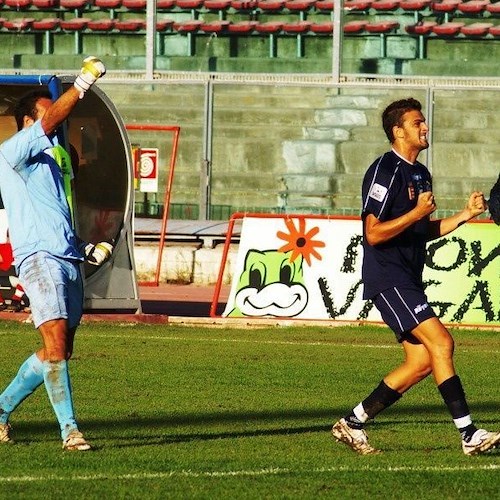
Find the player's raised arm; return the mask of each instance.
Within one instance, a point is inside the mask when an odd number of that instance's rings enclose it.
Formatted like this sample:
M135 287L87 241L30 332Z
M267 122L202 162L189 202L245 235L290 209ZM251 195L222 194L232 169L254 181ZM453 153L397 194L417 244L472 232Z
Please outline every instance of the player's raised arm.
M54 132L57 128L69 115L77 103L84 95L87 90L94 84L96 80L104 75L106 71L104 64L97 58L92 56L86 58L83 63L80 73L75 80L74 85L59 97L46 111L42 118L42 127L45 133L49 135Z

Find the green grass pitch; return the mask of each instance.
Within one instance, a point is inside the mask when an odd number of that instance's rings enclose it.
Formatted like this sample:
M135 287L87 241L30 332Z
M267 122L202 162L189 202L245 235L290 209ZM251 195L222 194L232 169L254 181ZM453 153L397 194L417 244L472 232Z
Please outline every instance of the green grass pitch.
M500 448L485 456L467 457L462 454L458 434L431 378L422 382L367 427L371 443L385 452L380 455L361 457L332 439L329 431L333 422L361 400L403 356L390 331L380 327L283 327L247 329L106 323L84 323L78 333L71 368L76 413L82 431L96 449L90 452L62 452L56 421L42 386L11 417L15 444L0 444L0 498L95 499L220 499L354 498L369 499L482 499L499 497ZM463 381L476 424L491 430L500 430L500 332L456 330L456 367ZM0 391L11 380L23 360L32 352L39 338L32 326L4 321L0 325Z

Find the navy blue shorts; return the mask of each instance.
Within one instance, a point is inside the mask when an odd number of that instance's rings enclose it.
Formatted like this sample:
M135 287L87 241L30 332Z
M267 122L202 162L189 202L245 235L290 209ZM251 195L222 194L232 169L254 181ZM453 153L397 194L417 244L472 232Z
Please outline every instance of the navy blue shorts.
M393 287L380 293L372 299L374 304L379 311L384 321L394 332L399 343L405 340L415 344L421 344L411 332L416 327L425 320L436 316L423 290L416 287L412 288Z

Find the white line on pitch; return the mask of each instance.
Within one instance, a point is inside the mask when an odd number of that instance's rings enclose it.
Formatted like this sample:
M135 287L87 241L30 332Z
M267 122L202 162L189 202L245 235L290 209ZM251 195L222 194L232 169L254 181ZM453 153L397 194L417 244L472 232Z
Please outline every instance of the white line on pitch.
M108 480L141 480L162 479L174 477L191 477L195 478L212 477L251 477L281 475L308 474L353 473L358 472L387 473L414 472L436 472L440 474L444 472L495 471L500 470L500 464L476 464L468 466L424 466L418 467L404 466L372 467L368 466L362 467L350 467L346 466L318 468L305 470L275 467L253 470L215 471L206 471L178 470L153 473L107 474L77 475L16 476L0 477L0 483L21 483L55 481L85 481Z

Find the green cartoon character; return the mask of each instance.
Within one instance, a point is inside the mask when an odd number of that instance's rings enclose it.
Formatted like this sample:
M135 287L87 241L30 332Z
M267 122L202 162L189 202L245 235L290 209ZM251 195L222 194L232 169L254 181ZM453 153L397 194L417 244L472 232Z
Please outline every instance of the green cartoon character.
M245 258L244 270L240 276L237 291L235 297L235 306L228 316L233 317L249 316L258 317L268 316L277 317L296 317L306 308L308 301L308 292L304 284L303 273L303 259L301 254L292 263L291 259L292 251L286 253L275 250L260 251L256 250L249 250Z

